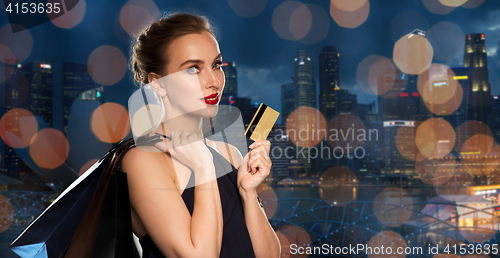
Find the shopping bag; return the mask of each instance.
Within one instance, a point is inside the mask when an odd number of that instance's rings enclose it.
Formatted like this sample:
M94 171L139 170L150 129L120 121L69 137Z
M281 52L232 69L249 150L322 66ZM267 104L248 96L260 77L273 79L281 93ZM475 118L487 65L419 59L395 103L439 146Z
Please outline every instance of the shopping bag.
M128 257L135 258L139 256L133 240L127 179L126 174L117 169L117 164L134 142L134 138L121 142L98 161L58 196L56 200L48 207L12 242L9 248L22 257L39 258L72 257ZM153 144L161 139L148 138L142 143Z

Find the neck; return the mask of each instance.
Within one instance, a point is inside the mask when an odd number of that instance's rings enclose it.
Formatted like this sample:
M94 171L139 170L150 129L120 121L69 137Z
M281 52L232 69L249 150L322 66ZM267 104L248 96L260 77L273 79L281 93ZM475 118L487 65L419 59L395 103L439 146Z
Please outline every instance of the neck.
M202 117L198 116L190 115L184 115L173 118L167 118L162 121L153 131L160 134L170 137L174 130L181 134L183 131L187 131L190 133L195 133L201 139L204 137L202 127Z

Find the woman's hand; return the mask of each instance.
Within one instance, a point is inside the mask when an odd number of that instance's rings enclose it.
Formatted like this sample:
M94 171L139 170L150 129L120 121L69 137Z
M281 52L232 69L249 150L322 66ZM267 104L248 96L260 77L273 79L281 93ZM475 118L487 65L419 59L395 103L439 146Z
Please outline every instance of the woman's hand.
M269 157L270 146L270 142L267 140L259 140L250 145L251 149L244 158L238 170L237 178L237 182L238 186L240 192L247 193L254 193L257 187L262 183L265 178L269 175L272 163Z
M214 167L212 154L205 144L201 141L195 133L191 133L187 131L183 131L180 133L174 130L171 135L171 140L156 143L155 146L164 152L168 152L181 163L194 171L202 171L207 168Z

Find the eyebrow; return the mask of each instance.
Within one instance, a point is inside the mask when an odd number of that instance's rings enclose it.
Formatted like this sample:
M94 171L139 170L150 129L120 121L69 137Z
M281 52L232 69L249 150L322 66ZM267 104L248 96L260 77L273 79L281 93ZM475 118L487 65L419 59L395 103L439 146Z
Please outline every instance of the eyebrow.
M203 64L204 62L204 61L197 59L195 60L188 60L182 63L179 67L181 67L187 63L199 63ZM219 52L219 55L214 58L214 61L220 58L221 58L221 54Z

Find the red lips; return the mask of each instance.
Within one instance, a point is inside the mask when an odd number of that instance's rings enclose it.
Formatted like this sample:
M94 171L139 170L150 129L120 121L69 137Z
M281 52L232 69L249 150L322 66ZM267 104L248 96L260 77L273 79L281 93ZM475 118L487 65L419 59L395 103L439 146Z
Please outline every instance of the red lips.
M219 101L219 94L218 92L207 96L202 99L206 104L210 105L214 105L218 103Z

